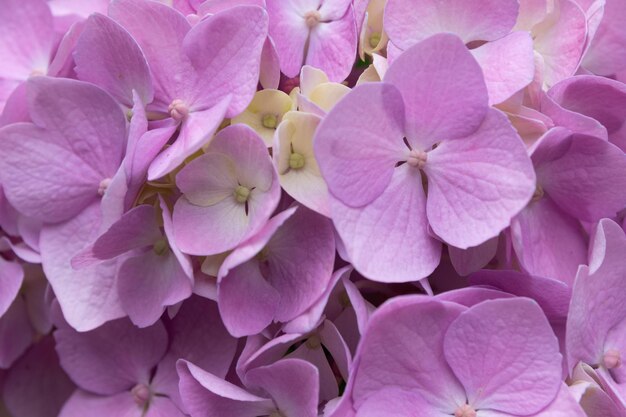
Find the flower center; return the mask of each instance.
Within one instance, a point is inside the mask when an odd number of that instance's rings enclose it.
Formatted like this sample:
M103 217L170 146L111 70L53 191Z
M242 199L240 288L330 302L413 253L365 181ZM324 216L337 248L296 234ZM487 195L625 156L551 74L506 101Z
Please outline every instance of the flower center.
M142 407L146 405L149 402L151 395L150 389L144 384L138 384L132 388L131 393L136 404Z
M289 161L289 165L291 169L297 170L303 168L305 164L305 159L303 155L294 152L290 154Z
M537 201L541 199L544 195L545 194L543 189L538 183L536 186L536 189L532 197L531 201Z
M244 186L240 185L238 185L235 189L233 193L234 196L237 202L242 204L247 202L248 199L250 194L250 189Z
M179 99L175 99L168 107L168 111L170 115L173 119L178 121L183 119L187 117L189 113L189 109L183 101Z
M427 153L421 150L411 149L407 162L410 166L415 167L419 169L423 169L427 161Z
M265 128L274 129L276 128L278 123L278 119L276 115L272 114L265 114L262 119L262 124Z
M166 253L166 252L169 248L169 245L166 239L162 238L160 239L159 239L154 243L153 248L154 253L160 256Z
M369 38L369 43L370 47L375 48L377 47L381 40L381 33L377 32L375 32L371 34Z
M317 10L313 10L305 13L304 18L308 27L311 28L315 27L321 20L321 15Z
M112 178L104 178L100 183L98 189L98 194L101 196L103 196L107 190L112 180L110 179Z
M476 417L477 413L476 412L470 405L466 404L465 404L457 408L457 409L454 414L455 417Z
M605 352L603 358L603 362L604 366L608 369L613 369L621 366L622 362L620 352L615 349L610 349Z

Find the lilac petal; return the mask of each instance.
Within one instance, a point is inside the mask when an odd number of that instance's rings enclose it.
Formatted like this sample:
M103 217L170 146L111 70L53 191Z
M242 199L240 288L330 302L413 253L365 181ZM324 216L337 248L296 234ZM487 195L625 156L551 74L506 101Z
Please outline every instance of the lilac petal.
M559 104L547 94L542 94L540 104L540 108L541 112L550 118L556 126L561 126L575 132L597 137L603 139L608 139L608 135L606 127L596 120L583 114L566 109ZM549 90L553 91L554 89Z
M528 32L517 31L498 39L470 51L480 65L485 76L485 81L489 94L489 105L501 103L531 83L534 75L533 46L532 37Z
M286 356L286 358L302 360L314 365L317 369L319 390L319 401L324 402L336 398L339 393L339 388L335 374L330 364L322 345L320 343L320 339L318 335L313 335L308 338L304 338L304 343Z
M230 94L231 100L225 117L233 117L244 111L252 99L258 83L262 49L266 39L268 30L268 18L266 12L259 6L238 6L218 13L203 20L189 31L183 43L183 49L197 75L197 80L190 100L197 109L203 109L214 105Z
M270 395L279 410L287 417L316 417L318 400L318 373L316 368L307 362L296 359L283 359L271 365L255 368L246 373L246 385L255 386L264 390Z
M143 417L143 408L136 403L131 393L128 391L109 396L98 396L79 389L68 399L58 417L82 417L86 416L95 417L109 417L113 416L120 417Z
M120 301L124 310L134 324L140 327L150 326L158 320L167 306L173 305L188 298L192 292L191 281L172 252L168 248L166 254L157 254L151 248L145 254L131 257L122 262L118 271L118 279L117 284Z
M538 183L558 206L575 218L586 221L596 221L603 217L611 217L626 206L626 179L623 174L626 173L626 154L616 146L604 140L591 136L576 134L565 135L557 128L543 137L536 146L532 156L536 169Z
M385 8L384 27L395 44L401 48L405 49L433 35L443 32L453 33L462 39L465 44L471 41L492 41L507 35L515 24L519 6L517 2L509 0L504 1L490 0L486 1L468 0L455 0L443 2L439 2L432 0L390 0Z
M108 92L121 103L130 108L133 104L133 89L137 92L144 104L150 103L153 98L152 82L147 62L141 50L128 32L116 22L105 16L98 14L93 14L88 19L76 47L74 58L76 65L75 70L79 79L91 82L99 86Z
M108 261L77 271L72 268L71 263L72 257L97 237L101 220L101 214L98 204L92 204L79 215L65 223L57 225L43 227L41 234L41 240L42 266L63 311L63 315L70 325L81 331L85 331L93 329L108 321L124 316L116 290L116 275L117 265L116 260Z
M81 20L71 24L61 39L48 69L47 75L55 77L75 77L75 70L74 72L75 63L73 55L76 45L84 28L85 22ZM53 3L60 0L53 0L48 3L51 8L53 8ZM60 19L56 18L55 26L57 26ZM57 32L63 33L63 31L59 31L57 27ZM99 1L103 0L95 0Z
M181 411L181 410L170 398L158 396L152 399L148 408L146 412L141 417L186 417L187 415Z
M325 320L318 333L321 342L333 358L340 375L346 380L348 379L352 360L352 356L346 342L335 325L330 320Z
M140 205L127 212L92 244L80 252L79 254L72 258L72 266L77 269L83 267L89 266L102 260L112 259L127 252L153 245L161 236L157 221L154 207L150 205Z
M74 216L99 197L98 191L102 181L113 177L121 162L125 146L126 120L119 106L108 94L91 84L73 80L38 77L29 80L29 89L32 94L29 106L31 116L35 124L17 124L6 127L1 132L0 165L5 193L14 206L23 213L50 223L66 220Z
M450 326L445 336L444 345L445 356L450 366L465 388L469 403L475 408L496 410L515 415L526 415L538 412L552 402L558 392L561 382L561 357L558 347L558 342L544 314L535 302L526 298L515 298L486 301L475 306L463 313Z
M589 266L581 266L574 282L572 299L570 305L570 312L568 316L566 338L568 357L568 363L571 370L580 361L593 365L601 363L604 352L605 339L609 330L626 318L626 306L620 299L625 290L623 254L626 250L626 236L619 225L608 219L604 219L599 222L591 248L590 262Z
M192 94L196 78L196 72L184 53L182 45L185 37L191 28L184 16L174 9L166 5L154 1L116 0L109 5L109 16L115 20L129 32L139 45L145 56L149 65L153 79L154 91L154 101L151 106L156 110L165 112L174 99L188 100Z
M174 170L188 158L208 143L219 126L224 117L230 98L231 97L227 96L208 109L191 113L183 120L178 137L175 142L160 153L151 163L148 170L148 180L154 180L164 176Z
M222 416L243 417L256 417L260 415L269 415L275 408L272 400L256 396L201 369L189 362L180 360L177 364L177 368L180 379L180 392L189 413L195 417L218 417Z
M75 387L60 366L58 358L54 348L54 340L50 335L34 345L28 352L15 363L9 372L4 383L3 396L7 407L14 416L25 417L57 417L64 403L72 393Z
M337 82L341 82L348 77L351 71L356 53L357 39L357 33L352 8L349 8L342 17L337 20L322 22L314 29L310 32L308 49L305 61L306 64L323 70L331 81ZM323 5L334 3L326 1Z
M143 329L136 328L126 318L107 323L95 330L83 333L79 333L72 329L66 328L57 329L54 334L56 342L56 347L63 368L78 386L91 392L103 395L111 395L124 390L129 390L138 383L148 384L151 371L165 352L167 345L167 334L163 326L160 322L151 327Z
M437 407L432 405L418 392L404 390L397 387L383 389L365 400L365 401L358 409L355 417L377 417L385 415L392 415L395 417L446 417L451 414L440 411Z
M0 78L4 78L16 80L26 80L35 70L41 75L47 72L54 41L53 30L53 18L47 3L36 0L7 0L3 4L0 20L2 24L0 28L0 59L3 63L0 73Z
M371 396L387 388L397 388L409 391L422 393L429 405L450 413L454 412L454 404L465 403L465 392L443 358L444 348L443 343L446 330L465 309L460 305L430 299L419 296L392 299L372 315L366 332L361 342L360 351L356 360L360 361L356 370L352 397L358 409Z
M428 220L434 232L446 242L461 249L478 245L496 236L509 225L511 220L529 201L535 189L535 177L531 162L527 155L524 145L504 115L496 110L490 110L480 128L471 135L461 140L451 141L443 141L438 147L427 154L428 158L424 170L428 178L428 189L427 210Z
M174 234L174 230L171 210L162 195L159 195L159 205L162 213L162 217L164 236L167 239L170 249L177 260L184 273L191 281L193 283L194 274L192 262L189 256L182 253L180 249L176 244Z
M276 321L285 322L293 319L310 307L324 292L331 278L333 270L335 254L334 233L332 223L329 219L306 208L301 207L276 231L266 246L267 254L267 279L279 294L280 298L275 315Z
M267 282L260 269L258 261L252 260L230 270L227 275L218 280L218 302L222 319L227 329L233 336L238 337L255 334L260 332L271 323L276 314L279 303L281 299L279 292Z
M192 297L185 301L177 315L166 324L170 338L170 343L167 354L160 362L151 385L156 392L167 395L170 399L180 407L184 407L179 393L178 384L179 380L176 371L176 360L181 359L192 361L218 377L225 377L235 356L237 345L237 340L229 335L220 319L216 303L199 297Z
M29 320L27 308L22 297L17 297L5 313L0 318L0 369L8 369L24 352L32 344L35 333Z
M4 80L0 79L0 127L21 122L30 122L30 118L28 110L27 89L27 83L10 80Z
M362 208L350 208L331 196L331 211L336 229L345 245L349 257L356 269L367 278L383 282L401 282L416 281L429 275L439 263L441 252L441 243L429 236L426 214L426 205L424 192L421 186L421 176L418 170L405 164L395 169L391 182L385 191L373 202Z
M528 275L515 271L482 270L471 275L468 279L472 285L488 285L521 297L528 297L534 299L542 308L549 320L562 320L567 317L571 295L571 289L564 282L538 276Z
M385 74L384 82L394 84L401 93L406 107L406 137L413 147L426 151L436 142L446 139L462 138L471 134L480 126L487 112L488 106L488 94L481 68L460 39L453 34L437 34L408 49L396 59Z
M562 383L556 397L552 403L538 413L532 415L532 417L588 417L587 415L576 400L572 395L569 388L565 383ZM610 417L609 415L604 417Z
M465 249L461 249L448 245L448 251L452 265L459 275L465 276L477 271L486 266L495 256L497 252L499 237L495 237L477 246Z
M513 298L513 295L503 292L499 290L486 287L465 287L443 292L437 295L436 298L440 300L452 302L468 307L472 307L483 302L483 301L504 298Z
M11 262L6 260L0 256L0 318L7 311L17 296L22 284L24 277L24 271L20 264L15 262Z
M264 89L278 89L280 81L280 62L272 39L268 36L264 43L261 55L261 64L259 78L259 82Z
M626 150L626 118L619 109L626 105L626 87L623 83L602 77L584 75L569 78L557 84L548 91L548 95L564 108L593 118L600 122L607 130L611 142L619 146L622 150Z
M604 6L604 11L602 19L593 39L583 59L583 67L596 74L608 76L612 75L626 67L626 51L617 45L623 45L626 40L626 35L623 30L623 23L626 18L626 6L623 2L617 1L607 1Z
M521 267L529 274L561 280L568 285L572 284L579 264L585 263L587 250L586 239L581 230L579 222L560 209L547 195L536 201L532 201L511 223L512 243Z
M314 140L315 155L330 192L343 203L352 207L359 207L371 202L378 197L388 187L394 172L394 165L405 157L408 151L402 141L404 125L404 112L401 95L397 89L390 85L373 83L358 86L339 103L333 109L322 121L317 130Z
M291 1L277 0L266 0L267 8L267 12L269 16L269 33L275 44L279 59L281 70L287 77L294 77L298 75L303 64L305 47L309 34L309 30L305 23L303 16L308 11L317 9L320 4L320 0Z

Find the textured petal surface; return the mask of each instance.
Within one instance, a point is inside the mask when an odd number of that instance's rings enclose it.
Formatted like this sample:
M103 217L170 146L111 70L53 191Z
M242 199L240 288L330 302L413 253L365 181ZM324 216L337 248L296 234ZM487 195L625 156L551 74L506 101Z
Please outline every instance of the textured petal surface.
M109 93L119 101L128 107L133 107L133 89L137 92L144 104L150 103L153 98L152 80L147 62L140 48L128 32L117 23L108 17L98 14L93 14L88 19L78 41L74 55L74 60L76 64L75 70L80 80L91 82L99 86Z
M268 16L262 8L254 6L238 6L216 14L202 21L191 30L185 38L183 48L197 74L197 82L194 88L194 95L191 99L195 107L201 109L214 105L227 95L231 95L231 100L226 113L226 117L232 117L242 112L252 99L258 83L262 49L268 33Z
M460 39L452 34L437 34L408 49L395 60L384 76L384 82L394 84L402 94L406 110L406 136L412 146L422 150L428 150L434 143L442 140L459 138L469 135L479 127L488 110L488 94L481 68Z
M348 207L331 196L331 210L333 221L354 266L359 272L370 279L382 282L401 282L416 281L431 274L439 263L441 252L441 243L428 235L428 221L426 217L426 205L420 172L406 164L395 169L391 182L384 192L375 200L363 208Z
M626 252L626 237L623 230L613 221L605 219L599 222L592 246L589 266L581 266L575 280L567 325L567 339L568 363L571 370L581 360L588 364L593 365L600 363L604 354L603 347L608 331L626 318L626 306L622 301L622 296L625 292L626 281L624 280L625 266L622 258Z
M148 384L151 370L163 355L167 347L167 334L161 322L147 329L139 329L126 319L122 319L105 324L95 330L83 333L79 333L72 329L64 328L56 330L54 336L57 343L56 347L63 368L78 386L91 392L106 395L114 394L123 390L129 390L139 383Z
M1 257L0 258L0 318L6 312L18 294L23 282L24 272L21 266L15 262L10 262Z
M558 347L558 342L544 314L536 303L526 298L515 298L486 301L475 306L463 313L449 328L445 336L444 345L445 356L450 366L465 388L468 396L468 401L473 407L491 409L515 415L527 415L538 412L552 402L560 389L561 381L561 357Z
M402 142L404 124L404 110L400 93L395 87L382 84L365 84L356 88L339 103L323 120L317 130L314 140L315 155L330 191L338 200L352 207L358 207L373 202L388 186L394 173L393 166L409 152Z
M18 124L7 127L0 132L0 167L4 190L11 203L24 214L52 223L68 219L76 215L98 198L98 189L102 180L113 177L122 160L125 144L125 117L116 102L105 92L90 84L73 80L38 77L29 81L30 97L30 115L35 124Z
M465 308L457 304L432 300L419 296L393 299L372 315L366 332L362 339L352 397L357 409L373 395L387 388L395 388L421 395L428 404L450 414L454 411L455 405L465 402L465 394L462 387L443 357L443 344L445 332Z
M428 220L435 233L448 243L460 248L465 248L478 245L498 235L531 198L535 187L535 178L531 162L526 153L524 145L504 115L496 110L491 109L480 128L470 136L454 141L443 141L438 147L427 154L428 158L424 170L428 178L428 189L427 210Z
M58 417L82 417L88 415L91 417L108 417L112 416L121 417L142 417L144 411L135 402L130 392L124 392L111 396L100 396L89 393L82 390L77 390L68 400L61 411Z

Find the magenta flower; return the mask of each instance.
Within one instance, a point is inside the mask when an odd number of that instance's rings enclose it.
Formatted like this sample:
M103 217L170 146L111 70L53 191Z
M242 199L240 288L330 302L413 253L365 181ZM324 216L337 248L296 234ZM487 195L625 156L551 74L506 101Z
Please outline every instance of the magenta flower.
M532 195L535 178L530 162L522 143L504 116L487 106L487 93L480 68L457 36L442 34L432 37L411 48L398 58L387 72L383 83L360 85L334 107L318 128L314 144L318 162L331 194L331 215L355 269L367 277L387 282L414 281L428 276L439 263L441 243L430 235L428 227L445 242L460 248L475 246L497 235L525 205ZM427 196L422 188L423 174L427 180Z

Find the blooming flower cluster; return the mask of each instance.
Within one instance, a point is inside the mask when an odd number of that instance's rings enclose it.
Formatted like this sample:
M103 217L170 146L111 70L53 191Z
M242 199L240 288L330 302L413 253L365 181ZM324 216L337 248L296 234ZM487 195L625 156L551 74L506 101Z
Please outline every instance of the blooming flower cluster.
M621 0L1 0L0 13L0 417L625 417L626 405L626 2Z

